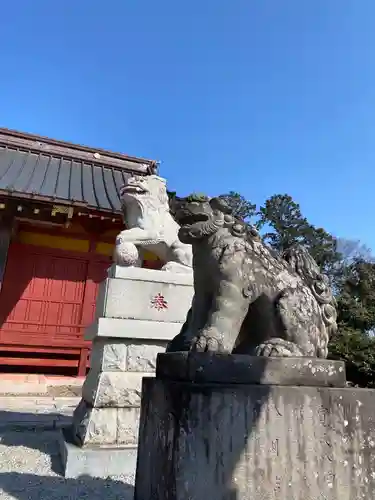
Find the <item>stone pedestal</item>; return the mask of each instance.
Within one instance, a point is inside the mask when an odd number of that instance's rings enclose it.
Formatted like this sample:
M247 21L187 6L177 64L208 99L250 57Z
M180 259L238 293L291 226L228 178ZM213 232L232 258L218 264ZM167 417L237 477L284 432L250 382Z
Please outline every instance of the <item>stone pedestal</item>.
M72 428L66 431L61 443L61 448L66 477L77 477L84 474L100 477L123 474L134 474L135 470L142 380L143 375L153 376L155 370L157 353L164 352L168 341L179 332L184 321L193 295L192 276L161 271L113 266L110 270L108 277L100 286L96 311L97 319L85 334L93 341L90 371L83 385L82 398L74 413Z
M190 499L251 500L354 500L375 498L375 390L345 388L345 373L343 363L323 360L292 358L253 358L245 356L174 353L159 354L156 378L144 378L143 383L135 500L186 500Z

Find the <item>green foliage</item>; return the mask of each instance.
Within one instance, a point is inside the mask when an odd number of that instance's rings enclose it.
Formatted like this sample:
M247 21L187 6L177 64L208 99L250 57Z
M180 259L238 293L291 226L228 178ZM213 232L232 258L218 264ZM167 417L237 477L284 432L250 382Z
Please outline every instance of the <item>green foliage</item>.
M176 215L176 211L178 211L185 202L204 202L210 199L209 197L203 194L199 193L193 193L184 198L181 198L177 196L176 192L172 191L167 191L169 202L169 208L172 215L174 218Z
M185 198L187 202L204 202L209 200L209 197L204 194L200 193L192 193Z
M174 191L168 191L167 189L167 193L169 200L172 200L177 198L177 193Z
M356 259L345 268L345 274L342 278L342 282L339 290L338 301L339 321L347 327L351 329L358 330L367 333L375 330L375 264L361 259Z
M288 194L273 196L266 201L264 206L260 208L259 214L260 218L258 225L260 228L267 227L271 230L267 232L263 235L263 240L273 248L281 252L296 244L300 244L307 248L322 270L329 273L341 258L341 254L337 250L337 243L336 239L322 228L318 228L313 225L303 216L299 205Z
M375 388L375 339L359 330L350 329L345 324L341 324L339 328L339 332L331 341L329 345L329 359L344 360L346 367L347 380L355 386Z
M304 236L309 226L307 220L303 217L299 206L290 196L286 195L275 195L268 199L258 212L260 218L257 226L261 229L265 227L270 229L263 234L263 240L274 249L282 252L295 244L304 244Z
M189 202L195 202L193 201L202 202L206 201L210 198L209 197L202 193L192 193L186 197L184 198L179 198L176 193L175 191L167 191L167 193L170 203L172 203L175 201L179 200L183 200Z
M252 219L257 213L257 209L256 205L245 199L243 196L236 192L230 191L228 194L220 195L219 198L223 199L226 203L232 210L233 215L239 219L246 222L250 223Z

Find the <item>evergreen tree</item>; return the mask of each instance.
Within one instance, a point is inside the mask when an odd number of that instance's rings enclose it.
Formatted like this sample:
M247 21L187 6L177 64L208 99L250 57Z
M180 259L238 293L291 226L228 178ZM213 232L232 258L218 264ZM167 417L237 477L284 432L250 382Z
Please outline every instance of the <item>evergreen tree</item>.
M374 338L366 334L360 330L353 329L341 322L338 332L331 341L329 345L329 358L345 361L347 381L356 386L375 388L375 342Z
M324 272L333 280L333 273L342 257L340 253L337 249L337 240L322 228L316 227L310 223L303 215L299 204L294 201L291 196L286 194L282 195L278 194L269 198L261 208L259 212L260 220L258 224L259 227L268 227L269 229L263 236L265 242L269 244L272 248L281 252L296 244L302 245L308 249L310 253Z
M285 194L283 195L275 195L268 199L258 212L259 218L258 227L261 229L266 228L267 230L263 235L264 241L274 249L281 252L286 250L295 244L304 244L304 236L309 225L307 221L302 215L299 205L293 201L291 196Z
M231 191L227 194L223 194L218 197L222 198L231 208L234 216L241 220L249 223L253 223L253 219L257 214L257 209L256 205L247 200L243 196L236 192Z

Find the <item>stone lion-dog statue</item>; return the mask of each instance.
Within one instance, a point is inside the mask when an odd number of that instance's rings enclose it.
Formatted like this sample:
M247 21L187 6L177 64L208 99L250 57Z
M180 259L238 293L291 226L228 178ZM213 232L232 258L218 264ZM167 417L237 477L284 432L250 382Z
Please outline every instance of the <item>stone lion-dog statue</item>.
M295 246L281 256L263 244L256 229L236 219L227 204L220 198L205 199L189 197L182 201L176 213L176 217L180 224L179 237L181 242L192 245L193 255L194 289L195 293L192 304L180 333L170 343L166 352L193 350L202 352L209 351L265 356L327 357L329 337L336 331L336 304L326 277L322 275L315 261L304 248Z
M140 251L148 250L157 256L164 264L162 270L178 272L192 272L192 245L181 242L178 237L180 227L171 215L165 179L156 175L140 176L130 176L120 191L120 196L124 218L126 222L127 228L119 233L116 239L114 254L114 262L121 266L134 266L139 267L141 263Z

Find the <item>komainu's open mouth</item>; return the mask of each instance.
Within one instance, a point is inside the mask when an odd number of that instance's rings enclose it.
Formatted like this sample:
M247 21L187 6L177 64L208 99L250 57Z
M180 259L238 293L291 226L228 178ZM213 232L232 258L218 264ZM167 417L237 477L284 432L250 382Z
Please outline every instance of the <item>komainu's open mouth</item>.
M181 226L191 225L195 223L200 222L207 221L209 217L207 214L203 213L197 213L195 214L187 211L182 213L177 214L177 218L178 222Z
M134 185L125 185L121 190L121 195L128 194L145 194L146 192L146 190L140 186Z

